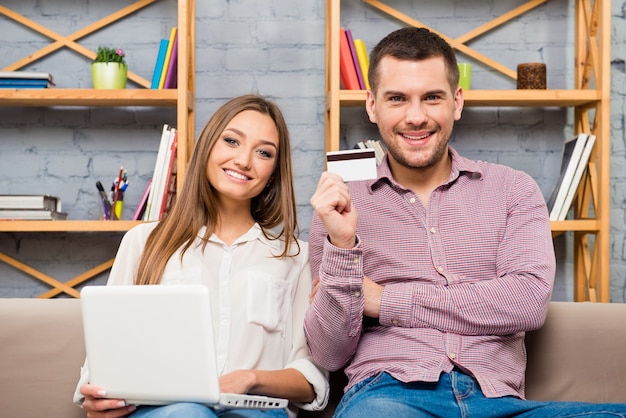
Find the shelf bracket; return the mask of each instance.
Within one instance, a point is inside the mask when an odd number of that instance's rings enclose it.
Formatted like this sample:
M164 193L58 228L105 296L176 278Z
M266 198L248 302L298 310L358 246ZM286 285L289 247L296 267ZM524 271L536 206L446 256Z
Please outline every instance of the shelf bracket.
M75 298L79 298L79 291L74 287L98 275L111 268L115 259L111 259L82 274L77 276L65 283L37 270L30 266L0 251L0 262L3 262L53 287L53 289L37 297L40 298L53 298L59 294L64 293Z
M4 6L0 5L0 13L13 20L55 41L54 42L15 62L2 69L2 71L14 71L53 53L61 48L66 47L92 60L96 58L96 53L80 45L76 41L121 19L153 3L158 0L140 0L105 17L91 24L86 27L67 36L61 35L38 23L23 16ZM149 81L135 73L128 71L128 78L143 87L149 88L151 83Z

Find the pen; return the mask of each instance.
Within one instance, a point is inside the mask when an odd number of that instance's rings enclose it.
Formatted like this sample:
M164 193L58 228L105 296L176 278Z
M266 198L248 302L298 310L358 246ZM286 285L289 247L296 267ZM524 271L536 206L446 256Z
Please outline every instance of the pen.
M103 186L101 182L97 181L96 185L100 196L103 207L104 213L104 218L107 220L111 220L112 206L107 196Z
M114 182L113 189L113 203L112 205L113 209L112 214L112 218L117 220L121 219L121 205L122 204L118 205L118 200L120 196L119 188L122 182L124 174L124 170L123 165L120 169L118 177ZM119 211L119 216L117 215Z

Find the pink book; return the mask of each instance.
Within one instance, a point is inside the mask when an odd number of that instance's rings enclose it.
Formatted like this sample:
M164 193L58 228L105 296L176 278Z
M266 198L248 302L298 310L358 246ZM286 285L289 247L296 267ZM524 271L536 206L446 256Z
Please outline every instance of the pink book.
M148 197L150 193L151 189L152 179L150 179L147 184L136 209L132 217L132 220L141 220L144 212L146 208Z
M171 52L169 64L167 68L166 78L164 84L164 89L177 88L177 61L178 41L177 43L178 36L178 32L177 30Z

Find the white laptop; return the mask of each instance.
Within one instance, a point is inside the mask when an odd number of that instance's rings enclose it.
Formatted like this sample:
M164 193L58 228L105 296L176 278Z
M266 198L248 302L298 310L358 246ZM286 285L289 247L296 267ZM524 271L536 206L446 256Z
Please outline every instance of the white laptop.
M263 409L285 408L288 400L263 396L220 393L210 309L208 289L202 285L140 285L134 286L85 286L81 292L81 301L87 360L91 383L106 388L107 397L125 399L129 404L150 405L160 405L178 402L192 402L205 404L217 409L232 408Z

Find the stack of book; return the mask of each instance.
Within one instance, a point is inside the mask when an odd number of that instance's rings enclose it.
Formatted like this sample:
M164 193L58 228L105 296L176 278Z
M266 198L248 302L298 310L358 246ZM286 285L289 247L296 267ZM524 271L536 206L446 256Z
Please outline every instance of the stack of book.
M53 87L54 86L52 74L41 72L15 71L0 71L0 88L11 89L36 89Z
M355 148L366 149L373 149L375 152L376 165L379 166L381 163L385 153L385 148L383 144L378 140L365 139L367 140L360 141L356 144Z
M171 30L169 39L161 39L156 61L151 82L151 89L172 89L177 88L177 69L178 47L178 32L176 27L171 29Z
M62 212L61 200L58 196L44 195L0 195L0 219L7 220L67 220L67 213Z
M560 221L565 220L580 186L583 175L587 170L595 142L596 138L594 134L579 133L576 137L570 138L565 141L563 147L560 171L560 176L546 203L547 203L551 221Z
M350 90L363 90L370 89L368 76L369 62L365 43L360 39L354 39L350 29L340 28L340 81L343 89Z
M162 220L169 212L174 202L176 195L177 163L177 130L166 123L163 128L152 179L148 183L133 216L133 220L155 221Z

